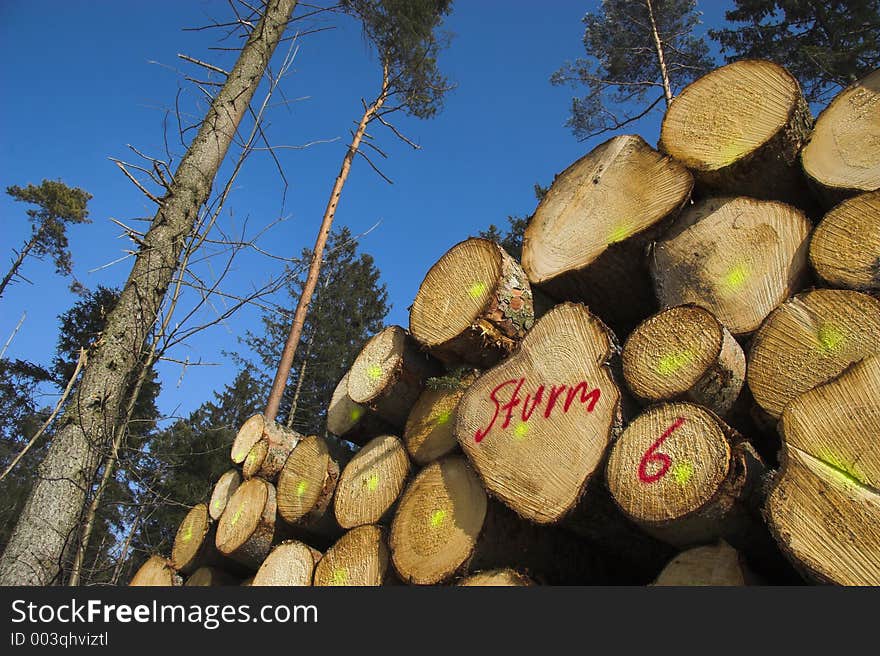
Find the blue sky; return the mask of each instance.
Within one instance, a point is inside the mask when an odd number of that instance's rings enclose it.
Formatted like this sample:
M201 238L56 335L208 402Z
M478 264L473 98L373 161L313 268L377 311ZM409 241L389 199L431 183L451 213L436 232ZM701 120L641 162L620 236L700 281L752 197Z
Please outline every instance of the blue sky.
M381 222L362 242L362 249L374 255L393 306L387 322L408 326L407 311L427 270L449 247L493 222L501 225L508 214L529 214L535 207L533 183L548 184L557 173L598 143L579 143L565 126L571 90L551 87L547 79L565 60L583 56L581 18L596 2L459 0L445 26L455 35L440 67L457 86L447 97L444 111L429 122L402 118L397 125L423 149L414 152L378 126L370 131L390 157L381 168L395 183L388 186L361 160L356 162L335 218L358 234ZM230 58L208 50L221 34L216 31L186 32L181 29L229 19L227 3L206 0L134 2L6 0L0 4L0 76L5 94L0 115L0 183L5 187L55 178L91 192L90 224L69 229L76 277L89 287L123 284L130 270L131 259L106 267L130 246L110 217L134 226L133 218L153 215L151 204L129 183L107 157L135 160L126 143L157 156L164 152L163 122L180 88L183 108L197 115L204 107L197 92L180 77L179 70L202 76L202 71L177 59L177 52L225 65ZM281 86L290 104L270 110L268 132L274 144L296 145L336 138L340 141L279 153L289 184L282 206L282 182L268 154L258 152L246 165L220 223L226 230L239 231L247 218L248 235L283 217L258 243L277 255L294 256L311 246L352 125L360 116L360 99L375 96L381 73L354 21L334 21L335 29L300 38L293 70ZM77 299L67 290L70 280L54 275L50 262L29 261L21 272L35 283L10 286L0 303L0 345L4 343L25 310L28 317L5 356L47 363L54 349L59 315ZM247 308L171 353L174 358L219 364L188 368L178 387L181 366L168 363L159 368L164 383L159 406L167 414L184 414L212 396L236 371L223 350L243 349L235 340L259 321L259 310ZM4 272L11 254L29 235L24 206L0 197L0 252ZM222 289L237 294L279 272L279 263L247 253L237 261ZM634 128L651 143L656 142L661 114L656 112ZM728 2L702 2L705 23L717 25ZM174 125L169 128L170 149L178 157L182 151Z

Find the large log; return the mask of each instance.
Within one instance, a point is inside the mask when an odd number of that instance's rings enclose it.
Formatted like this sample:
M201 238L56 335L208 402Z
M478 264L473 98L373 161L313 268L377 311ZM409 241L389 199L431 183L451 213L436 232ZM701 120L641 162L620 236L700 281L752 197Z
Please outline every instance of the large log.
M810 261L818 276L831 286L876 293L880 292L880 190L862 194L845 200L828 212L813 232L809 253Z
M523 521L502 505L489 500L478 478L462 456L447 456L428 464L405 490L393 520L389 539L392 561L402 580L410 584L431 585L443 583L468 573L502 567L516 567L552 583L568 584L609 582L612 575L589 545L558 529L542 528Z
M752 572L739 552L722 540L713 545L707 545L691 548L675 556L654 581L653 586L735 586L760 585L763 581Z
M256 573L250 585L255 586L311 586L316 563L320 560L322 553L299 541L293 540L288 540L274 546Z
M471 238L452 247L428 272L419 289L410 311L410 332L431 354L449 365L468 364L480 368L491 366L511 352L534 322L534 309L531 289L527 277L518 263L498 244L487 239Z
M826 206L831 207L846 198L864 191L880 190L880 68L839 93L818 117L811 138L803 150L801 158L804 171Z
M807 260L808 241L811 225L802 212L784 203L739 197L706 199L681 214L664 238L654 245L649 264L660 305L669 306L692 303L708 309L735 335L744 335L755 331L770 312L801 287L808 273Z
M424 465L457 449L458 443L453 432L458 404L467 388L477 379L478 371L464 376L458 387L433 389L429 387L423 392L410 412L403 434L403 439L410 457L417 465Z
M276 512L276 491L272 484L259 478L251 478L240 485L231 498L219 521L216 534L216 547L220 553L254 571L258 569L269 553L275 536Z
M241 482L241 476L238 470L234 469L229 469L220 477L212 490L211 498L209 504L210 517L214 520L219 520L227 505L228 501L237 489Z
M410 474L411 465L404 446L398 437L386 435L376 438L365 445L351 460L343 470L338 482L334 503L335 519L342 528L349 529L362 525L385 522L389 518Z
M748 356L747 382L758 405L774 420L779 418L786 404L804 392L837 376L849 365L871 354L880 352L880 300L855 291L818 289L795 296L775 310L753 337Z
M392 584L397 580L390 562L390 557L384 528L374 525L363 525L348 531L327 551L318 563L314 573L314 586L376 586Z
M234 464L242 465L250 455L252 459L251 468L258 454L251 455L253 447L262 440L266 441L266 453L273 452L289 453L302 436L296 432L285 428L274 422L267 422L262 414L258 414L250 417L240 428L233 442L231 453L231 459ZM275 460L279 459L281 455L276 455Z
M154 554L137 570L129 585L134 587L145 586L156 586L161 587L178 586L182 585L182 578L174 569L170 561L166 558L158 554Z
M731 410L740 393L745 377L746 360L744 352L728 330L709 311L694 305L683 305L664 310L641 323L626 340L622 353L623 373L627 385L636 397L646 403L683 399L708 407L719 415L725 415Z
M638 136L627 135L613 138L597 147L558 175L538 206L524 233L522 264L532 286L560 300L584 301L599 316L622 335L657 308L644 263L644 249L664 228L666 219L678 213L690 196L693 180L689 172L674 160L658 153ZM621 302L621 295L626 295L626 302Z
M361 446L376 436L394 431L391 425L381 419L365 406L352 401L348 394L348 383L350 372L347 371L334 390L327 411L327 431L354 444Z
M401 326L389 326L372 337L360 351L349 373L347 392L352 401L368 408L400 431L404 427L410 410L424 389L426 379L439 373L441 369L437 361L420 351L417 343Z
M759 60L742 60L717 69L691 83L673 100L664 117L661 128L660 149L676 158L692 171L701 190L710 194L744 195L762 199L779 200L795 204L810 202L798 162L798 155L809 133L812 123L810 111L796 79L782 67L772 62Z
M304 539L315 544L331 543L343 533L336 521L332 508L332 502L342 468L347 464L350 455L334 456L328 447L327 440L319 436L308 436L301 441L290 455L279 477L277 485L277 501L278 513L294 532Z

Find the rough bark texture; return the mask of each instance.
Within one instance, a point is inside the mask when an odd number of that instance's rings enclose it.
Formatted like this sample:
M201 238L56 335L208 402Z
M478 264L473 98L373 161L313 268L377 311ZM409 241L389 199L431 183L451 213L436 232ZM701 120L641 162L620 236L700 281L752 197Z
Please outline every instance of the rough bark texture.
M108 315L106 330L90 357L72 403L59 423L51 447L39 470L39 476L0 561L0 585L46 585L57 579L62 566L63 553L78 522L86 491L90 486L103 449L111 437L113 422L126 402L122 395L142 355L143 346L174 275L187 236L191 233L201 207L209 198L213 180L296 4L296 0L271 0L247 41L223 88L217 95L198 132L175 173L174 180L146 235L116 308Z

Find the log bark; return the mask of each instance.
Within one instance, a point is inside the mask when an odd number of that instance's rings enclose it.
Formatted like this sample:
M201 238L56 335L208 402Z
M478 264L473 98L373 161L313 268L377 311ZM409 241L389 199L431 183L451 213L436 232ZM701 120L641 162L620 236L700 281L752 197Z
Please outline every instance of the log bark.
M318 436L308 436L301 441L290 455L279 477L277 487L277 499L278 513L294 534L311 544L322 546L334 542L344 531L335 520L332 502L342 469L351 458L350 452L341 456L332 454L325 439Z
M376 525L363 525L348 531L326 552L316 567L314 577L314 586L377 586L393 584L398 581L390 562L390 554L387 544L386 529Z
M150 226L116 306L108 316L103 337L90 354L75 396L59 423L49 450L40 467L40 473L0 561L0 585L45 585L56 579L64 550L76 528L90 481L112 435L106 434L107 418L119 416L126 399L122 397L142 356L143 347L179 263L180 254L211 191L211 185L242 118L291 16L297 0L270 0L250 35L224 84L216 96L193 141L178 166L169 189Z
M334 503L335 519L342 528L349 529L362 525L386 522L391 516L394 506L403 490L410 475L411 465L403 443L395 436L388 435L375 438L362 448L351 460L343 470L337 485Z
M627 135L614 138L602 144L559 174L537 208L524 233L522 264L532 286L559 300L581 301L620 334L628 333L637 323L656 310L656 302L651 288L644 255L645 247L662 233L667 219L676 215L689 199L693 183L692 175L674 160L655 151L638 136ZM621 290L625 290L627 302L621 302Z
M222 515L229 500L235 492L241 483L241 476L237 469L230 469L220 476L212 491L211 498L208 506L211 519L217 521Z
M511 587L532 586L536 584L527 576L511 568L503 568L479 572L465 577L458 581L456 585L460 586L481 587Z
M251 586L311 586L316 563L321 559L321 553L302 542L295 540L287 540L275 546L268 555L253 578Z
M438 374L441 369L436 360L421 352L415 340L400 326L390 326L373 336L360 351L349 373L348 394L352 401L365 406L399 431L403 429L410 410L422 392L427 378Z
M768 314L804 284L808 272L807 261L808 241L811 225L801 211L783 203L739 197L707 199L684 212L663 238L654 245L650 257L650 267L656 293L661 305L665 307L684 304L695 304L710 310L733 335L747 335L756 330Z
M458 405L468 387L476 380L478 372L464 376L458 389L426 389L421 395L410 412L403 435L403 439L410 457L417 465L424 465L456 450L458 445L453 429L455 424Z
M811 138L804 148L801 157L803 169L826 208L831 208L846 198L865 191L874 191L880 189L880 68L839 93L818 116Z
M430 269L420 287L410 312L410 331L413 337L434 356L450 366L465 364L480 368L492 366L511 352L534 323L535 315L531 289L527 277L518 263L498 244L487 239L471 238L454 246Z
M334 390L327 411L327 432L361 446L373 438L393 431L393 427L381 419L365 406L352 401L348 394L348 383L350 372L346 372Z
M798 155L810 133L812 117L797 80L781 66L764 60L741 60L714 70L690 84L672 102L663 119L659 146L661 151L670 154L693 172L700 192L705 195L742 195L760 199L779 200L812 210L811 198L798 163Z
M728 330L709 311L694 305L682 305L665 310L647 319L627 338L622 352L623 374L628 387L636 397L646 404L680 399L689 400L707 407L720 415L726 415L733 407L744 384L746 363L744 352Z
M722 540L715 544L691 548L679 554L666 566L652 585L657 586L742 586L762 584L762 580L751 571L742 556L732 547Z
M130 582L129 586L154 586L163 587L178 586L182 585L182 577L176 572L168 559L158 554L154 554L139 568Z
M230 499L220 519L216 534L216 547L220 553L253 571L257 570L268 554L275 538L276 512L276 492L273 485L259 478L252 478L241 484Z
M810 244L809 259L818 276L831 286L851 289L876 294L880 293L880 190L861 194L845 200L828 212L813 232Z
M539 527L524 521L500 504L489 500L478 478L462 456L447 456L431 463L421 471L404 493L392 523L389 541L393 565L402 580L411 584L436 585L473 572L502 567L515 567L542 581L560 584L598 583L610 581L614 577L590 546L567 532L554 528Z
M771 314L753 337L748 354L747 382L757 404L775 421L780 417L786 405L804 392L837 376L852 363L880 351L880 300L855 291L819 289L803 293L790 299Z

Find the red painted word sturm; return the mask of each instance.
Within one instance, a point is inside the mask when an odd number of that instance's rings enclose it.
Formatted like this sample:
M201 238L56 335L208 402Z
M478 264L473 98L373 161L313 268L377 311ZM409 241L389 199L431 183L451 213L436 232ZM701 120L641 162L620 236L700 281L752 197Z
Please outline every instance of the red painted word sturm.
M649 484L657 481L666 475L671 466L671 460L669 456L663 453L656 452L666 439L685 422L685 418L679 417L668 427L657 441L655 441L645 453L640 462L638 470L639 479L644 483ZM649 462L658 462L662 463L659 470L652 474L647 474L647 467Z
M522 404L520 416L523 422L528 422L538 406L544 401L546 386L541 384L535 391L534 395L530 392L523 399L518 395L525 383L525 378L506 380L494 388L490 394L490 399L495 407L493 416L487 427L475 431L475 442L479 443L491 431L499 416L500 411L505 410L505 416L501 428L507 428L512 420L514 410L518 405ZM583 381L572 387L565 385L554 385L550 387L543 413L543 418L549 418L553 409L560 403L560 398L565 394L561 402L563 412L567 413L577 397L581 404L586 404L587 413L593 411L601 395L600 388L589 389L587 381ZM513 390L509 400L503 403L498 397L499 393L504 389L513 385Z

